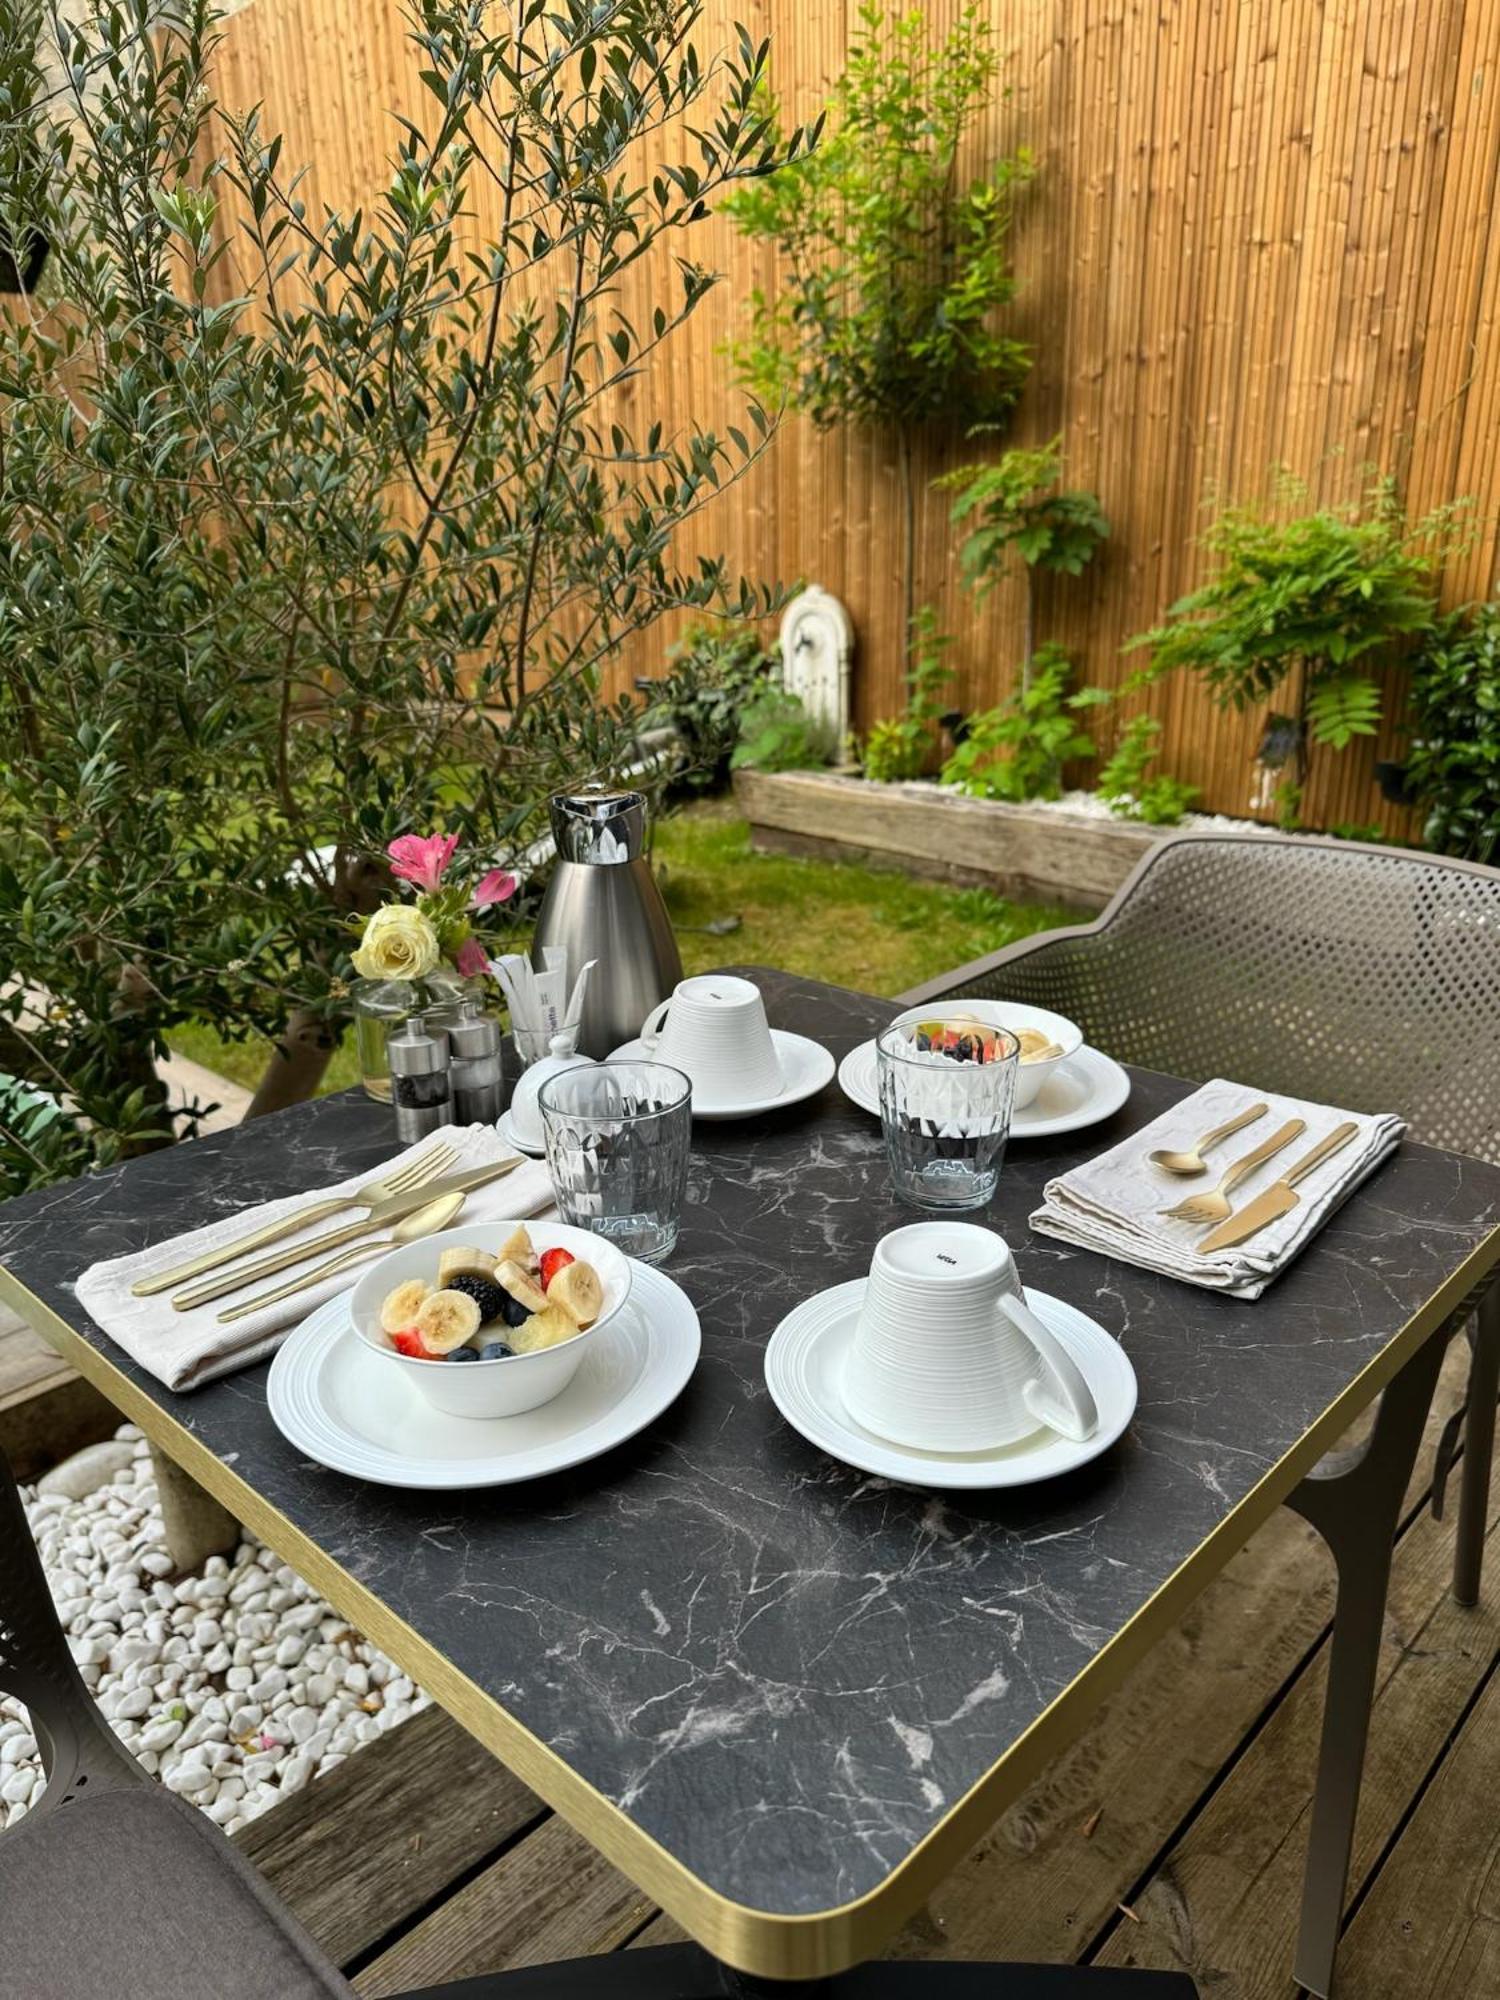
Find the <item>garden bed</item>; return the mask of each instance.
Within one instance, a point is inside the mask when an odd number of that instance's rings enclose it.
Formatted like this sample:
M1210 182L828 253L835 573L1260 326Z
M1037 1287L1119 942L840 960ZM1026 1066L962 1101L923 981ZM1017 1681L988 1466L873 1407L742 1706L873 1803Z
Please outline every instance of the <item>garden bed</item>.
M1168 830L1056 805L1018 805L972 798L930 783L889 784L823 772L764 773L741 771L735 779L738 802L751 824L753 846L763 851L855 859L935 879L987 886L1007 897L1102 908L1141 858Z

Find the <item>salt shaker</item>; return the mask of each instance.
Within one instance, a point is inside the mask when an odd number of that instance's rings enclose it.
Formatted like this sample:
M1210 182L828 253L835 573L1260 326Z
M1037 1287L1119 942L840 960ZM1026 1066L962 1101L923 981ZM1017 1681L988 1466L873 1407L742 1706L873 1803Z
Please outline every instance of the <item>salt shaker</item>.
M421 1138L450 1121L450 1082L446 1042L439 1036L427 1033L416 1020L408 1020L387 1045L398 1138L407 1144Z
M502 1110L502 1037L498 1023L486 1016L477 1014L451 1023L446 1029L451 1056L450 1074L454 1119L459 1124L481 1123L494 1125Z

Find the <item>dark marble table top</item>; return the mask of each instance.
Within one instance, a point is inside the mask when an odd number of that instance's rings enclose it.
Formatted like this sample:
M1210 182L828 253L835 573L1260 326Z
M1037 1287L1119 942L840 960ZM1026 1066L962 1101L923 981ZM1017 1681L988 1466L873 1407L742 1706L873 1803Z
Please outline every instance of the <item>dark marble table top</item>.
M885 1887L974 1787L996 1811L1009 1797L994 1772L1043 1713L1059 1714L1128 1629L1144 1644L1266 1515L1341 1425L1499 1255L1500 1170L1410 1144L1343 1208L1300 1262L1257 1303L1234 1302L1030 1235L1025 1221L1048 1175L1109 1145L1184 1094L1183 1082L1137 1071L1130 1103L1105 1126L1011 1148L991 1217L1017 1248L1024 1278L1090 1312L1123 1341L1140 1377L1140 1410L1126 1438L1092 1468L1030 1490L944 1497L895 1488L830 1461L782 1424L762 1384L762 1351L783 1313L813 1291L863 1273L876 1238L912 1215L892 1201L878 1125L831 1087L805 1105L748 1124L698 1126L686 1223L668 1270L697 1304L705 1337L701 1367L677 1405L637 1440L578 1472L529 1487L432 1497L368 1487L305 1462L277 1434L264 1410L264 1366L175 1397L111 1346L78 1307L69 1285L83 1266L262 1199L373 1167L394 1148L388 1112L352 1094L327 1100L0 1207L0 1264L325 1557L492 1703L521 1748L466 1703L459 1713L523 1772L551 1794L576 1819L584 1786L618 1810L584 1829L700 1932L713 1927L673 1879L774 1919L831 1911ZM840 1056L890 1016L890 1005L759 969L773 1024L815 1034ZM959 1814L946 1834L978 1832Z

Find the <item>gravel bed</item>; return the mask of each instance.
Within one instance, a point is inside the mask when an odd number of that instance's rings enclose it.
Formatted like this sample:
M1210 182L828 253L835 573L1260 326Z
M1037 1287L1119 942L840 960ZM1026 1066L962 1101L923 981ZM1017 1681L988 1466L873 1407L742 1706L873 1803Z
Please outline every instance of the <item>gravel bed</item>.
M270 1551L248 1535L231 1557L211 1557L197 1574L178 1575L166 1550L149 1449L134 1426L124 1426L111 1475L80 1499L23 1486L22 1497L74 1657L100 1708L142 1766L231 1832L427 1705L428 1697ZM43 1778L36 1743L20 1703L0 1697L0 1828L14 1824L42 1794Z

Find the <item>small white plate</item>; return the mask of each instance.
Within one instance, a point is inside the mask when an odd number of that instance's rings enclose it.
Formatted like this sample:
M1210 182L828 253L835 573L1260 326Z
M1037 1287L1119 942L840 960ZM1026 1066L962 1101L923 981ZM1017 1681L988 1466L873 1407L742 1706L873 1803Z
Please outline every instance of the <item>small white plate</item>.
M1026 1287L1025 1301L1072 1356L1087 1379L1099 1410L1099 1426L1087 1441L1073 1443L1044 1428L1011 1445L986 1452L958 1454L920 1452L882 1439L858 1424L845 1408L839 1384L867 1280L859 1279L827 1290L796 1308L777 1328L766 1349L766 1385L782 1416L808 1441L849 1466L899 1483L924 1488L971 1490L1020 1486L1057 1476L1086 1464L1112 1446L1128 1426L1138 1401L1135 1371L1121 1347L1097 1322L1049 1294Z
M1016 1140L1062 1134L1100 1122L1122 1107L1131 1093L1127 1071L1105 1054L1086 1045L1054 1070L1031 1105L1014 1110L1010 1136ZM860 1108L879 1118L878 1063L876 1045L873 1039L854 1048L839 1065L838 1080L845 1095Z
M690 1378L701 1350L698 1316L681 1288L654 1268L635 1262L630 1301L613 1322L601 1328L568 1388L541 1408L518 1416L485 1420L448 1417L428 1405L399 1372L385 1367L353 1330L347 1294L326 1302L288 1337L273 1360L266 1388L271 1419L294 1446L330 1469L379 1484L413 1489L448 1490L505 1485L562 1471L602 1454L635 1435L671 1404Z
M772 1097L734 1101L704 1098L694 1089L692 1111L695 1118L711 1121L724 1121L751 1117L801 1102L824 1088L834 1075L835 1061L830 1051L808 1037L772 1029L771 1036L783 1078L783 1090ZM610 1061L651 1061L655 1058L638 1038L612 1051Z
M514 1124L511 1111L507 1109L497 1121L496 1130L504 1142L527 1157L538 1159L545 1157L545 1144L533 1145L520 1137Z

